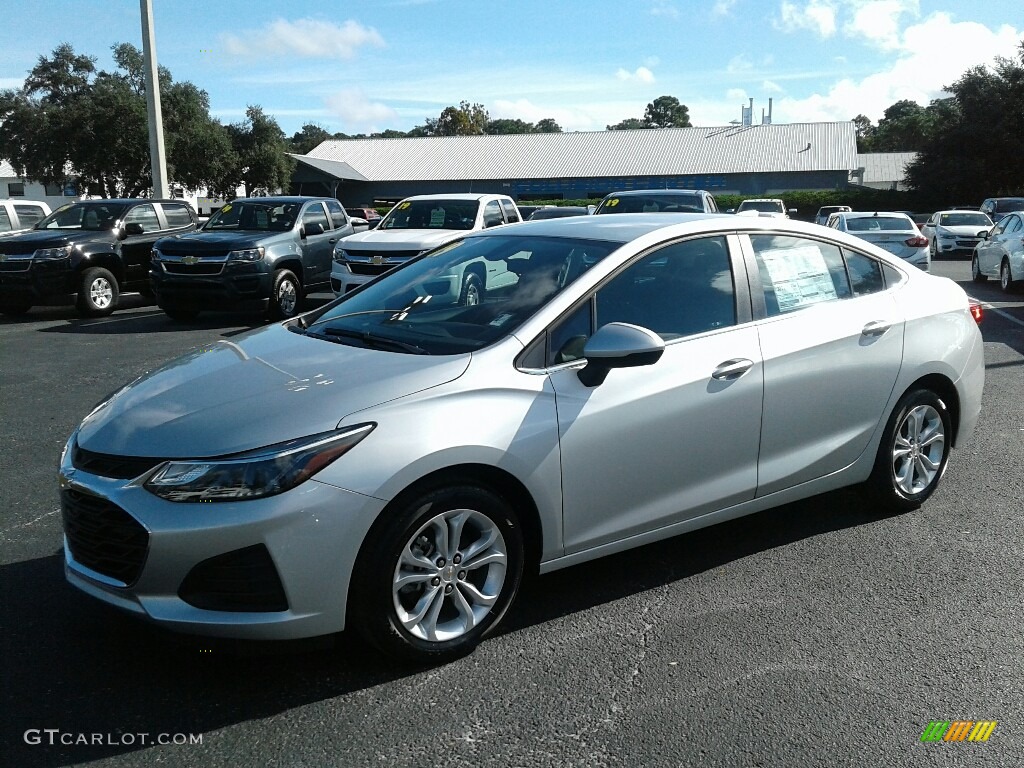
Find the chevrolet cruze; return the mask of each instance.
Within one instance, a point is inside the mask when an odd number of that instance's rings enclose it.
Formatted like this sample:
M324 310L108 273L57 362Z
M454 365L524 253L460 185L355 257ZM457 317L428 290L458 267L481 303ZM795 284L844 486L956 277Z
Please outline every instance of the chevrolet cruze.
M389 655L439 661L468 651L502 620L526 572L543 573L844 486L861 485L866 505L877 511L916 509L936 489L953 448L969 439L979 417L984 375L982 339L963 290L947 279L929 276L863 239L790 220L698 214L628 214L556 219L473 233L419 257L314 312L196 350L123 387L96 406L69 438L60 463L66 577L86 593L171 629L226 637L293 638L353 629ZM510 275L469 306L450 290L450 277L472 260Z

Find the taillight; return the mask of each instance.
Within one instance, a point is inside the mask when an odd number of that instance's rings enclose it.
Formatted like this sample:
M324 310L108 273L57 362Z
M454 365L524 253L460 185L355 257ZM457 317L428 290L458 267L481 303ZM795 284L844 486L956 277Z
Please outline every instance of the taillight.
M929 245L928 239L922 236L916 236L905 240L905 245L912 247L925 247Z
M969 310L976 323L980 325L983 319L983 307L981 303L973 299L969 300Z

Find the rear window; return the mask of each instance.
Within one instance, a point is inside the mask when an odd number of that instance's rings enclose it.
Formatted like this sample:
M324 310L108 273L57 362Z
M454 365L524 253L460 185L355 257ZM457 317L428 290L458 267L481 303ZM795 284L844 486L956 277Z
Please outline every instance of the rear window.
M167 222L169 228L187 227L193 223L191 214L187 206L183 204L164 203L162 206Z
M875 216L871 217L847 219L847 230L851 232L894 231L907 231L912 230L916 227L909 218L892 216Z
M16 204L14 207L22 227L32 227L45 218L46 214L45 210L41 206L26 204Z
M6 209L0 206L0 232L7 232L13 230L12 222Z
M632 195L612 196L603 201L596 213L600 214L623 213L671 212L698 213L704 212L703 201L699 195L666 195Z
M1004 199L995 200L995 206L994 210L997 212L1007 212L1011 211L1024 210L1024 198L1008 198Z

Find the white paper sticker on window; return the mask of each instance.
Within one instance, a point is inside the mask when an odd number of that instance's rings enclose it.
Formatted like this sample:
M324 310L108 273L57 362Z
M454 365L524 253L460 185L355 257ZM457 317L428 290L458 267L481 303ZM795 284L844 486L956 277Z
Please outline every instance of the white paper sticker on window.
M432 228L443 227L445 223L445 210L442 208L436 208L431 210L429 226Z
M796 248L778 249L764 251L759 254L771 278L780 312L785 312L812 304L837 298L835 287L827 265L819 247L811 245Z

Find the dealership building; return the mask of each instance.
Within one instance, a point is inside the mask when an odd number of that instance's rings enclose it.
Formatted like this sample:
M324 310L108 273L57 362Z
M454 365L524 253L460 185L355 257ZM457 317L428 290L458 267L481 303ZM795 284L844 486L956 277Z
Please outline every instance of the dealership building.
M409 138L326 140L306 155L293 155L297 163L292 180L292 193L331 195L347 205L393 202L414 194L465 192L504 193L517 200L599 198L612 191L653 188L704 189L714 194L772 195L794 190L829 190L846 188L859 167L854 123L848 122L736 125L715 127Z

